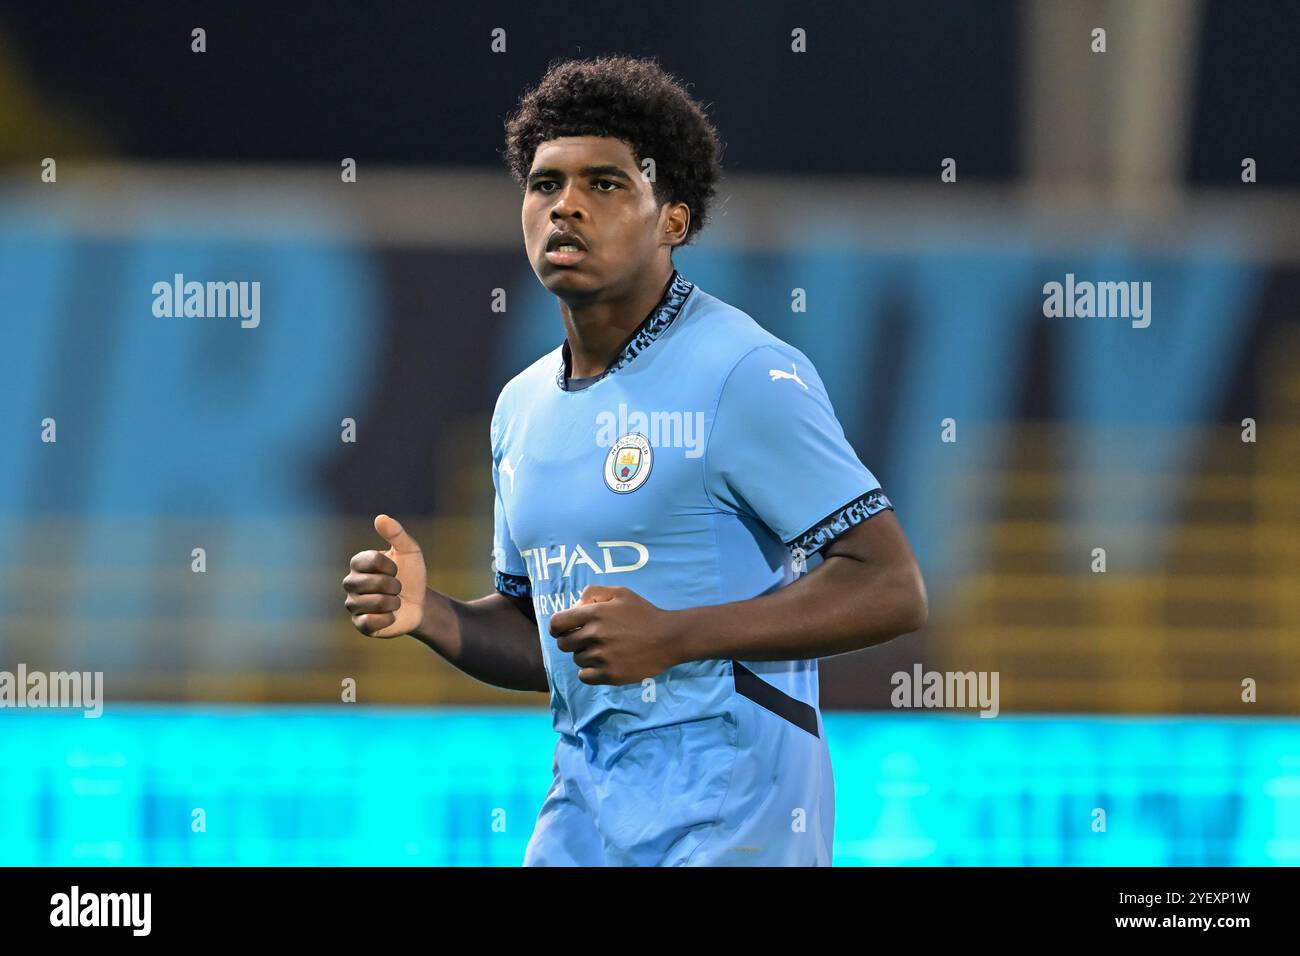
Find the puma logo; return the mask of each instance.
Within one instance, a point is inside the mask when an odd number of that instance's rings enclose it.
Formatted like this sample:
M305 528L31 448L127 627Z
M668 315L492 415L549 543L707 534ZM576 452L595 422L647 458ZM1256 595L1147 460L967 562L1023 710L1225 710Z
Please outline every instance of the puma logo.
M782 370L772 368L769 372L771 381L775 381L781 379L790 379L796 381L807 391L808 387L798 375L796 366L793 362L789 373Z

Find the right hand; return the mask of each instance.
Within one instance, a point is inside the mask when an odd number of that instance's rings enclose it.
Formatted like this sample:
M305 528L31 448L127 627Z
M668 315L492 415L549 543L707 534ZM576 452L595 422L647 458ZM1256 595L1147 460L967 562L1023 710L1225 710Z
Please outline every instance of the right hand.
M374 521L375 531L392 546L386 551L368 550L354 555L350 562L350 572L343 580L343 588L348 594L345 604L354 625L361 633L371 637L388 638L411 633L422 623L427 582L426 567L420 546L396 520L386 515L378 515Z

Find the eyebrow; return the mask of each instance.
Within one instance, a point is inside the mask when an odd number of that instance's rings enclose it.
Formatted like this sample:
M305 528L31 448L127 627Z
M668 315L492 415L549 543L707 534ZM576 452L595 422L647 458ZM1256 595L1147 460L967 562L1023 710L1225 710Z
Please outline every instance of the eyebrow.
M601 176L618 179L631 184L632 180L621 167L614 165L583 166L578 172L580 176L591 178ZM527 184L531 184L540 179L550 177L563 178L564 172L556 168L542 168L531 171L527 178Z

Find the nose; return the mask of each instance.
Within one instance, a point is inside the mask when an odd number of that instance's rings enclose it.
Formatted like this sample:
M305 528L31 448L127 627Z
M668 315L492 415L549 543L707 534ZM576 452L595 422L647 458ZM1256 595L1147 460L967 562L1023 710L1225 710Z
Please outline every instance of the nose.
M565 218L572 217L580 220L585 213L577 200L579 185L574 180L570 180L557 196L551 210L551 218L553 222Z

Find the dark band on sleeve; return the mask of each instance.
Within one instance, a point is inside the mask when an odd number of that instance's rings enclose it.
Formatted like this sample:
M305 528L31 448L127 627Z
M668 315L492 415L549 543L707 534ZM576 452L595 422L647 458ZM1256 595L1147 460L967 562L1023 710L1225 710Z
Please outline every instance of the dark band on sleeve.
M805 557L809 557L851 528L884 510L893 510L893 506L882 489L878 488L860 496L815 524L786 544L792 549L799 548Z
M497 591L512 597L521 598L531 598L531 583L527 576L512 574L495 571L495 587Z

